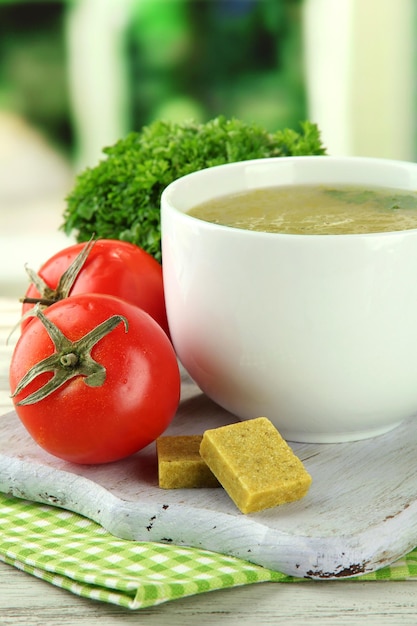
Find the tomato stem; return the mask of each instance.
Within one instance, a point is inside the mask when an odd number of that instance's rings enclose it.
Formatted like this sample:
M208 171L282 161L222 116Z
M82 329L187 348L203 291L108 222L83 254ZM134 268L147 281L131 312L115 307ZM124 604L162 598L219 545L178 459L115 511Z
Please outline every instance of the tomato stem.
M24 298L20 298L20 302L24 304L38 304L46 306L49 306L55 303L56 301L55 299L41 298L43 297L38 298L28 297L22 297Z
M57 287L53 289L44 281L42 277L26 265L25 268L31 282L36 288L40 295L39 298L31 297L23 297L20 301L23 303L35 304L39 303L44 307L46 307L68 297L76 279L85 263L91 250L95 243L92 237L85 245L70 265L60 277Z
M103 386L106 378L106 370L103 365L94 360L91 355L92 348L103 338L111 332L123 321L125 332L128 332L128 321L123 315L114 315L104 321L78 340L74 342L68 339L56 325L44 315L38 303L34 308L34 315L40 320L54 344L55 352L30 368L18 383L12 397L16 397L20 393L34 380L41 374L49 372L54 374L43 386L15 404L20 405L27 405L36 403L48 396L74 377L82 376L86 385L93 387Z
M79 359L77 355L73 353L69 353L69 354L62 355L60 358L60 363L61 363L63 367L73 367L78 363Z

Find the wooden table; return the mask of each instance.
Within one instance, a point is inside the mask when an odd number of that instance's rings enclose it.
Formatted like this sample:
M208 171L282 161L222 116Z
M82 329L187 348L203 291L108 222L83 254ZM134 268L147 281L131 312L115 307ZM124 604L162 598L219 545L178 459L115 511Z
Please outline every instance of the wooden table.
M168 623L172 626L187 626L193 624L252 625L257 623L261 625L290 623L294 626L310 624L340 626L365 623L369 626L402 625L416 626L417 620L417 582L366 582L350 581L305 582L294 584L264 583L208 593L179 600L141 611L132 611L80 598L0 562L0 625L5 626L18 624L30 626L60 626L64 623L68 626L89 626L94 618L100 618L100 626L116 626L120 624L155 624ZM7 346L6 340L19 316L19 304L15 301L0 297L0 414L7 412L11 406L9 395L7 371L10 357L17 333L13 334Z

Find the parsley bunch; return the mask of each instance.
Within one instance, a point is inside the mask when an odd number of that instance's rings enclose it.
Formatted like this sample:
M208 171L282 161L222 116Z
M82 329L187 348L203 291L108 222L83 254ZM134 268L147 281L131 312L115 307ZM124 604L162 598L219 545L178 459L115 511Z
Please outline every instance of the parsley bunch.
M143 248L161 262L160 211L160 197L164 188L175 179L191 172L215 165L258 158L325 154L317 125L307 121L301 123L299 133L291 128L269 133L260 126L233 119L218 117L206 123L157 121L137 132L133 132L113 145L103 149L104 158L95 167L86 169L77 177L74 187L68 196L62 228L67 234L75 233L78 242L89 240L93 235L97 238L118 239L132 242Z

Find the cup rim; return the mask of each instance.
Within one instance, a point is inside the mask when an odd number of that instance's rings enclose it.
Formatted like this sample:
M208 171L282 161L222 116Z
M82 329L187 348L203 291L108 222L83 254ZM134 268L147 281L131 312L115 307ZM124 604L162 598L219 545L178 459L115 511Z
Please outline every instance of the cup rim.
M203 220L188 213L189 207L182 209L173 204L172 197L185 185L192 184L208 176L216 176L216 173L221 172L226 175L229 171L272 165L284 166L292 163L327 162L340 166L353 164L357 166L372 166L414 173L416 184L415 189L417 193L417 162L405 161L377 157L351 156L305 155L301 156L271 157L231 162L207 167L191 172L176 179L167 185L162 192L160 201L161 218L167 209L178 215L181 220L190 221L210 231L234 233L238 235L253 238L261 238L315 239L324 240L362 238L415 236L417 228L391 231L385 231L365 233L350 233L330 234L308 233L304 234L258 231L219 224ZM383 184L378 185L371 184L383 188L414 189L406 186L402 187L391 184ZM347 184L367 184L362 181L358 182L346 183ZM214 194L209 197L218 197L223 194ZM259 185L259 188L265 188L270 185ZM242 190L248 188L242 186ZM163 218L161 225L163 229Z

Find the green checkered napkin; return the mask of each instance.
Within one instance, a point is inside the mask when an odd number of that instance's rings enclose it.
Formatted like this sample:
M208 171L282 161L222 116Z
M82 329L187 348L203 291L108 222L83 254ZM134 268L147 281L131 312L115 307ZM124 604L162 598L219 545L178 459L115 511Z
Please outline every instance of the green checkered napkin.
M77 514L45 505L34 503L0 494L0 560L80 596L118 605L131 609L140 609L183 597L223 588L262 582L300 582L304 580L291 577L236 558L198 549L157 543L128 541L116 538L94 522ZM409 580L417 577L417 549L401 560L372 574L362 576L356 580Z

